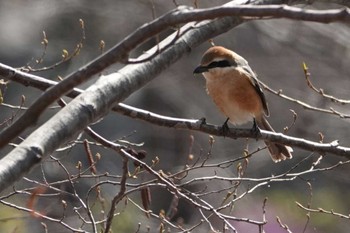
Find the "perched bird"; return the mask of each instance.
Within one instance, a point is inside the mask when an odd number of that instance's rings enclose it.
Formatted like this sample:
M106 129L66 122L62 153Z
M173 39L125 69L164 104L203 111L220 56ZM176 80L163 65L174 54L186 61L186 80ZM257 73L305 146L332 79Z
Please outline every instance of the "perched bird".
M228 118L222 127L227 127L227 120L236 125L240 125L250 121L254 121L254 127L258 127L264 130L275 132L265 117L269 116L269 112L265 96L258 82L256 74L252 70L244 58L230 50L220 46L215 46L208 49L202 57L201 64L194 70L194 74L202 73L206 80L206 84L207 92L224 115ZM278 143L264 141L274 162L292 158L292 148Z

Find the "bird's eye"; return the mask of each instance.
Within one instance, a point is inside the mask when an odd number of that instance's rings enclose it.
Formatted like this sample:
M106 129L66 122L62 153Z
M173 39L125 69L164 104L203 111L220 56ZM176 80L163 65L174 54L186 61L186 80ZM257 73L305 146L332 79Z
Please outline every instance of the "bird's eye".
M209 70L211 68L226 67L229 67L233 65L227 60L220 60L222 61L217 61L211 62L208 66Z

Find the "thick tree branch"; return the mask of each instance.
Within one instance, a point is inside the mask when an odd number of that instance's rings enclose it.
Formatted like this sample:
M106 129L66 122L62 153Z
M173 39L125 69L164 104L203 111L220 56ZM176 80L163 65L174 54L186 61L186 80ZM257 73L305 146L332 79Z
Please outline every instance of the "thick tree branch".
M309 151L313 151L321 153L330 153L346 157L350 160L350 148L348 147L339 146L339 142L335 141L330 143L319 143L300 138L288 136L281 133L277 133L261 130L261 134L257 136L249 129L243 129L231 128L229 134L223 135L223 134L220 126L211 125L206 123L201 120L192 120L176 118L167 117L125 105L126 104L119 104L118 108L119 112L123 112L123 114L136 118L141 119L154 124L179 129L187 129L204 132L215 136L224 136L232 138L253 138L276 142L301 148Z

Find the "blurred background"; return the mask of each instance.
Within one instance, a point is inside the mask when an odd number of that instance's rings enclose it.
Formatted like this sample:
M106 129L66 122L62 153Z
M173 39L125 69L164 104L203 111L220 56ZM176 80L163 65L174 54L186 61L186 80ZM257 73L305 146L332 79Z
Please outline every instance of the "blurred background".
M63 77L76 70L101 54L99 46L102 39L105 43L107 50L143 24L175 7L174 1L149 0L55 1L33 0L4 1L0 0L0 62L13 67L32 66L34 60L40 57L43 52L42 38L44 30L49 42L44 62L37 67L50 65L62 59L62 49L72 52L81 38L80 18L84 20L86 37L82 50L78 56L55 69L34 74L57 81L59 76ZM350 59L350 30L347 24L338 23L324 24L277 19L273 20L259 20L247 22L214 39L214 43L232 49L244 57L263 82L275 90L282 90L284 94L314 106L327 109L331 107L344 114L350 114L348 105L335 104L313 92L306 84L302 63L307 64L314 85L339 98L350 99L349 63ZM296 201L305 205L312 200L311 206L348 214L350 210L348 164L325 172L320 172L302 176L292 181L273 183L258 189L238 202L231 214L238 217L245 217L262 221L262 201L268 196L266 216L268 223L265 227L265 232L285 232L276 221L276 215L294 232L302 232L307 221L306 212L296 206ZM93 127L97 132L111 140L124 139L134 143L144 143L142 149L148 152L145 161L150 163L157 155L160 160L157 169L172 173L181 169L188 161L189 154L193 154L195 159L207 154L211 149L210 163L216 163L242 156L247 145L250 152L263 147L263 143L252 140L220 138L216 137L212 149L209 143L209 136L201 133L164 128L117 114L111 113ZM194 119L205 117L208 123L221 125L225 119L205 92L205 80L201 77L193 77L192 72L199 63L202 55L210 46L209 41L194 49L153 81L127 99L124 103L167 116ZM265 91L271 114L269 120L277 132L293 123L292 108L297 114L296 123L287 134L319 142L319 133L323 133L325 142L340 140L340 145L350 146L348 120L335 115L306 110L299 106ZM294 171L299 172L309 168L320 155L294 148L294 159L274 165L265 149L251 157L244 176L258 178L284 173L308 156ZM0 228L2 232L44 232L40 219L8 207L0 206ZM131 208L115 218L114 225L115 232L136 232L139 221L143 223L140 232L146 232L146 224L155 230L159 222L153 222L135 208ZM348 232L350 222L330 215L312 214L305 232ZM1 86L5 104L21 105L21 95L25 96L24 106L28 107L40 94L39 90L11 82L6 86ZM110 151L97 146L92 148L93 153L100 153L102 157L97 170L101 173L121 174L121 159ZM42 170L50 182L63 179L66 175L54 161L47 159L40 168L35 169L27 176L33 180L42 180ZM64 161L66 167L73 170L79 160L87 167L86 156L81 143L54 156ZM180 201L179 209L172 221L191 225L201 219L194 207ZM156 188L152 190L152 209L156 214L162 209L167 210L172 197L166 190ZM191 173L186 179L217 174L226 177L236 176L236 164L224 169L199 169ZM36 208L45 210L48 215L57 216L63 215L55 208L61 204L57 199L40 199ZM222 189L232 184L223 180L204 183L197 183L188 189L199 190L203 188ZM0 105L0 123L20 112L15 109ZM326 154L319 167L326 167L346 158ZM257 227L250 224L233 222L236 228L242 232L258 232ZM109 200L119 191L117 186L104 186L104 199ZM132 55L136 57L156 43L155 38L140 46ZM229 1L206 1L198 0L198 7L218 6ZM75 187L84 195L94 181L82 181ZM25 207L28 200L27 195L17 195L10 201ZM45 221L49 226L49 232L67 232L64 227ZM207 200L218 205L224 194L208 195ZM47 111L38 124L43 123L59 109L55 108ZM208 225L203 224L192 232L210 232ZM22 188L34 186L24 179L15 186ZM313 4L320 9L341 7L336 5ZM177 1L177 3L194 7L194 1ZM0 151L2 158L13 148L9 146ZM70 223L74 224L76 216L72 210ZM120 69L123 65L117 64L109 70ZM161 35L161 39L171 33L171 29ZM31 132L33 128L22 134L23 138ZM94 82L89 82L80 88L85 88ZM220 229L222 223L213 224ZM312 184L311 192L307 181ZM252 127L248 124L242 127Z

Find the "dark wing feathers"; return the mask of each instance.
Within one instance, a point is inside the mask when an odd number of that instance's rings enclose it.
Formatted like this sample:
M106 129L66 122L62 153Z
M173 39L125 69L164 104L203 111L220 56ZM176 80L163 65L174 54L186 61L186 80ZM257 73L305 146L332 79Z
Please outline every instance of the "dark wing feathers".
M252 84L260 97L263 105L265 115L268 116L269 116L269 112L266 99L262 89L257 79L257 76L252 70L249 66L250 65L246 65L241 67L248 73L251 80Z

